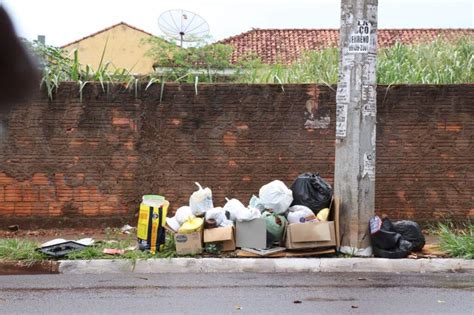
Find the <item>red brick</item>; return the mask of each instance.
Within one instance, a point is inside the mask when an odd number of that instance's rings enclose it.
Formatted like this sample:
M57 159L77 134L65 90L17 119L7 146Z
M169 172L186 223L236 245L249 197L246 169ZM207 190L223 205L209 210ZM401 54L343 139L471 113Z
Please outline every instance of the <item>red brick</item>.
M5 201L13 201L15 202L22 201L22 193L21 186L19 185L9 185L4 187Z
M115 125L129 125L133 123L133 121L131 119L127 118L122 118L114 117L112 121L112 124Z
M85 201L89 201L90 199L90 193L88 188L81 186L73 189L73 200L76 201L84 202Z
M99 203L95 202L83 202L82 204L83 214L87 216L93 216L98 215L100 210L99 207Z
M14 179L8 176L4 173L0 172L0 185L8 185L14 183L15 181Z
M34 215L33 209L34 207L32 202L15 202L15 208L14 210L15 216L30 216Z
M39 201L39 189L38 187L24 186L23 185L22 192L22 200L24 201L28 201L32 202L35 201Z
M12 215L14 214L15 204L14 202L0 202L0 216L3 215Z
M64 187L65 188L57 188L56 191L56 197L58 201L66 202L74 200L73 199L73 189Z
M49 180L45 173L35 173L32 178L31 181L32 184L37 185L47 185L49 184Z
M51 201L55 201L56 199L56 192L55 188L46 186L42 186L39 190L39 200L48 202Z

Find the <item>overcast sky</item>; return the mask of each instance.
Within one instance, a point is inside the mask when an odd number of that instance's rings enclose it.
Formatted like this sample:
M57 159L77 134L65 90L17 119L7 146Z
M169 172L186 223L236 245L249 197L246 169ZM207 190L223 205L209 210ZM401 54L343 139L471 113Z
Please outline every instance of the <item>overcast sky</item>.
M212 37L217 40L231 36L256 28L338 28L340 0L175 0L171 1L155 0L82 0L78 1L62 0L0 0L0 4L4 4L14 21L18 34L31 40L36 39L39 34L46 35L46 43L61 46L122 21L157 35L163 35L158 26L157 19L162 12L172 9L183 9L195 12L205 18L209 24ZM379 28L474 28L474 0L379 0Z

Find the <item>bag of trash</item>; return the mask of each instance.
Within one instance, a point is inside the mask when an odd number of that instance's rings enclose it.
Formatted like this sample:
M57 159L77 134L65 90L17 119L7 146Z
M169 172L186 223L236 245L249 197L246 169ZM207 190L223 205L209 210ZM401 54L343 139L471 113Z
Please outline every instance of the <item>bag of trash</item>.
M401 235L393 231L393 226L390 220L386 219L381 220L379 216L375 216L370 219L370 234L372 246L381 249L387 250L394 249L400 241Z
M374 255L375 257L390 258L406 258L414 248L413 243L409 240L405 239L400 233L396 232L395 225L387 218L380 219L378 216L374 216L369 221L369 225L370 237Z
M319 173L305 173L300 175L299 175L290 187L293 193L293 201L291 205L303 205L309 207L316 215L322 208L329 208L333 193L332 186L319 176Z
M195 216L189 206L182 206L176 210L175 217L176 221L181 225L186 221L191 218L194 218Z
M212 220L214 221L216 226L218 227L221 226L222 223L227 220L225 213L225 210L221 207L217 207L206 211L205 218L206 222L210 221L208 220Z
M287 222L286 218L282 215L280 215L266 211L262 215L266 222L267 238L267 247L270 247L272 243L277 242L281 242Z
M181 225L181 224L177 221L176 216L172 216L174 217L170 217L166 218L166 225L175 232L177 232L179 229Z
M249 208L245 207L238 210L235 215L237 221L241 222L246 221L250 221L261 217L261 213L259 209L255 208L247 207Z
M257 196L253 195L252 196L249 202L249 207L257 208L258 209L263 212L265 209L265 207L262 202Z
M317 222L318 220L312 210L305 206L297 205L289 208L289 212L287 216L288 221L290 224L297 223L313 222Z
M202 216L208 209L212 209L213 207L212 193L211 189L207 187L204 190L199 183L195 182L199 189L193 193L190 197L190 201L189 202L192 213L196 216Z
M236 214L240 211L246 211L246 207L237 199L234 198L229 200L230 199L226 198L227 201L223 208L226 214L228 213L228 219L235 222L236 220Z
M266 209L271 209L274 213L278 214L282 214L286 212L290 206L293 200L292 192L283 182L278 180L275 180L261 187L259 191L259 197L262 203Z
M412 243L412 247L411 251L420 251L424 247L425 243L425 238L420 227L416 222L407 220L398 221L393 223L393 227L396 232L400 234L406 240Z

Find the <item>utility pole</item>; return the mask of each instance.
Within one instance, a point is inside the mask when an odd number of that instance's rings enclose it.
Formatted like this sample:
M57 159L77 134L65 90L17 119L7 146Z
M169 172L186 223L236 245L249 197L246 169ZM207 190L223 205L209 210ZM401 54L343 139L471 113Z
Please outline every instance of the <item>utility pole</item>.
M374 215L375 200L376 114L376 63L377 41L377 12L378 0L341 0L340 52L338 85L336 100L337 105L336 114L336 148L335 171L335 195L341 199L341 252L361 256L368 256L372 254L368 229L369 218Z

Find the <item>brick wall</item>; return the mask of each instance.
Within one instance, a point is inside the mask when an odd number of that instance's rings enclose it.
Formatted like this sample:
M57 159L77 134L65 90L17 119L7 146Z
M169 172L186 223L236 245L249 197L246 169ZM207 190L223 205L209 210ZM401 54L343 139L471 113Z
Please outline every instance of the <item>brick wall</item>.
M171 209L187 204L189 196L195 189L193 182L197 181L213 190L215 206L223 206L226 197L236 197L246 203L252 194L257 194L260 186L274 179L281 179L289 185L298 174L307 171L317 171L332 184L334 163L335 93L333 88L319 85L284 85L284 92L279 85L199 85L197 96L193 85L166 84L162 95L158 86L128 90L118 85L108 87L104 93L100 85L86 85L80 102L77 84L64 83L51 102L44 92L29 104L19 105L3 119L3 129L0 133L0 222L40 225L71 225L118 221L134 223L134 217L141 195L153 193L165 195L171 203ZM473 196L473 140L474 85L429 86L413 85L409 86L380 86L378 92L376 210L393 218L409 218L423 221L449 216L459 219L474 217Z

